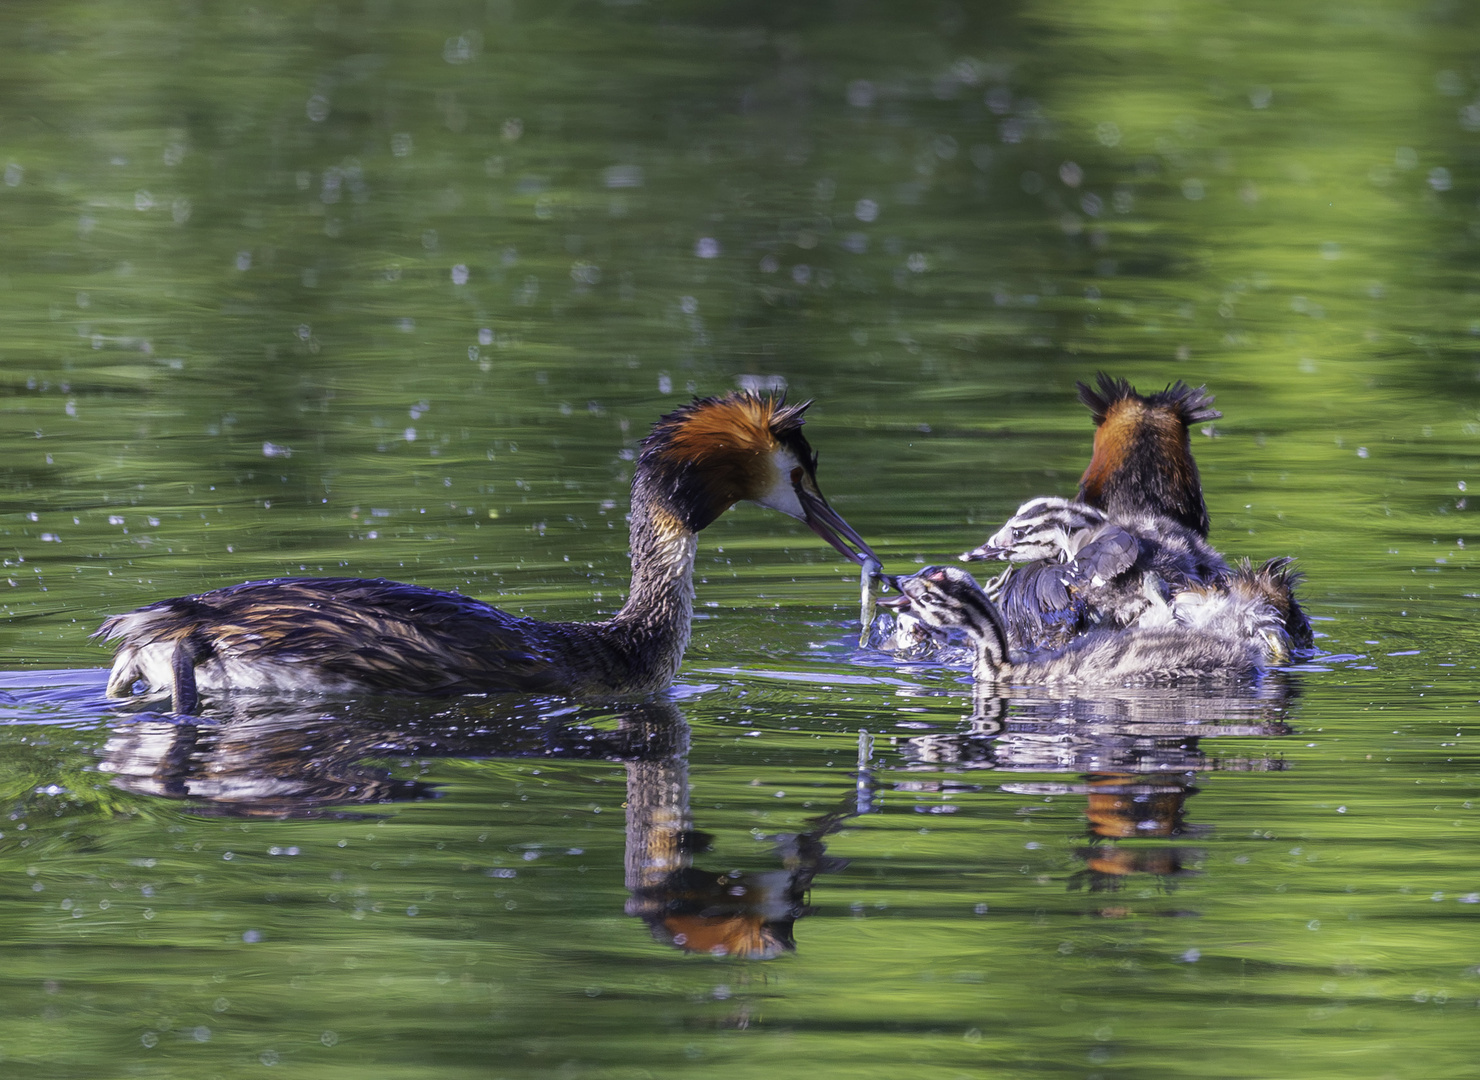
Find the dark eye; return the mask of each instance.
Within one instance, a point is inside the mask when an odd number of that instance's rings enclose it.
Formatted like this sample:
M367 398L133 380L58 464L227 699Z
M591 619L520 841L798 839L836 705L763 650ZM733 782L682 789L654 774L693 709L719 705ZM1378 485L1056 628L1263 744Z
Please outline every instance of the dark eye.
M798 485L801 483L804 473L803 469L800 467L794 467L790 474L790 478L793 485Z

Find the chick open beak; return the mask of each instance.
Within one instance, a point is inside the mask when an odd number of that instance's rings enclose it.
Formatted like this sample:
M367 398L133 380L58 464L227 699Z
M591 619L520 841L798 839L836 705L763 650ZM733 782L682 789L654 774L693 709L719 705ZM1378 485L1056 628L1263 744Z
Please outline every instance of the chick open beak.
M1008 549L996 547L987 542L978 547L960 555L960 560L965 562L974 561L1005 560L1009 553Z
M873 550L841 516L829 506L819 492L810 489L799 480L793 480L793 488L805 514L804 521L809 527L847 559L860 565L869 559L878 559Z

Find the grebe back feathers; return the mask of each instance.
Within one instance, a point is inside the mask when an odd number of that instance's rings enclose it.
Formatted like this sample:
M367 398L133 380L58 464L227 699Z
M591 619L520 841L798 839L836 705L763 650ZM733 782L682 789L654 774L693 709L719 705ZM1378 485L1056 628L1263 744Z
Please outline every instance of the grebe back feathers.
M1234 636L1260 636L1269 642L1272 656L1283 663L1295 652L1313 648L1313 632L1308 618L1294 597L1294 588L1304 578L1288 556L1270 559L1256 569L1248 558L1239 559L1221 581L1177 591L1164 606L1153 603L1139 621L1140 626L1174 623Z
M1089 506L1061 498L1038 498L1025 503L986 543L960 556L964 562L993 558L1020 564L988 585L988 591L999 605L1014 644L1023 648L1058 647L1082 631L1098 626L1126 626L1137 620L1146 609L1145 582L1150 574L1165 585L1164 600L1175 591L1221 580L1229 571L1225 561L1202 536L1170 519L1146 512L1109 516Z

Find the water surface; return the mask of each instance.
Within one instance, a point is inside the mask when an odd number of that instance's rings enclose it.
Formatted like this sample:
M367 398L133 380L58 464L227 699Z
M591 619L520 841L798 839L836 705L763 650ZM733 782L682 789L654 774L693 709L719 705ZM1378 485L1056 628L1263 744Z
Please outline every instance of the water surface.
M1477 654L1468 498L1477 473L1480 63L1473 15L1452 5L953 5L419 4L9 4L0 15L0 399L3 680L0 684L2 1063L24 1076L674 1077L716 1067L744 1076L1467 1076L1480 1049L1480 863L1475 854ZM1072 387L1101 368L1153 390L1177 379L1210 386L1225 417L1194 434L1217 544L1230 556L1299 558L1322 655L1243 690L1015 696L1000 738L973 733L965 673L857 649L855 573L797 522L742 506L701 535L696 636L672 698L634 708L544 700L242 702L197 726L103 700L105 650L86 639L104 615L165 597L281 573L385 576L473 594L542 618L587 618L616 609L626 584L625 513L635 447L655 418L693 395L749 385L816 399L807 424L828 498L897 570L954 557L1032 495L1073 493L1091 433Z

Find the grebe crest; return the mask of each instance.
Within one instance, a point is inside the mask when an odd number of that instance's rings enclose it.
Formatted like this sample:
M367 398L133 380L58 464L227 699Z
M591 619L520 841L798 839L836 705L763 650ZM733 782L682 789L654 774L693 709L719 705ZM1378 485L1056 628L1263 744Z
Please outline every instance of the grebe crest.
M383 580L290 578L258 581L157 603L106 619L95 636L118 642L107 693L126 698L140 681L151 691L173 690L175 712L194 712L200 690L341 692L366 691L430 695L515 691L585 695L647 694L666 688L676 673L691 632L696 534L737 501L750 500L800 519L849 559L861 563L873 551L824 500L815 477L817 458L801 432L805 405L736 392L692 402L660 418L644 441L633 476L631 521L632 581L626 604L612 618L597 623L547 622L514 616L466 596Z
M801 518L806 517L792 489L792 472L811 477L817 460L802 433L803 415L812 402L788 406L783 401L736 392L722 398L699 399L660 418L644 441L641 456L658 490L663 491L690 530L700 531L736 502L750 498Z
M1096 428L1092 458L1081 479L1078 500L1113 514L1144 512L1167 516L1206 538L1210 525L1197 468L1191 452L1189 430L1192 424L1222 418L1205 386L1193 389L1178 379L1161 392L1144 397L1124 378L1113 378L1102 372L1097 374L1097 389L1077 383L1080 399L1091 411Z

